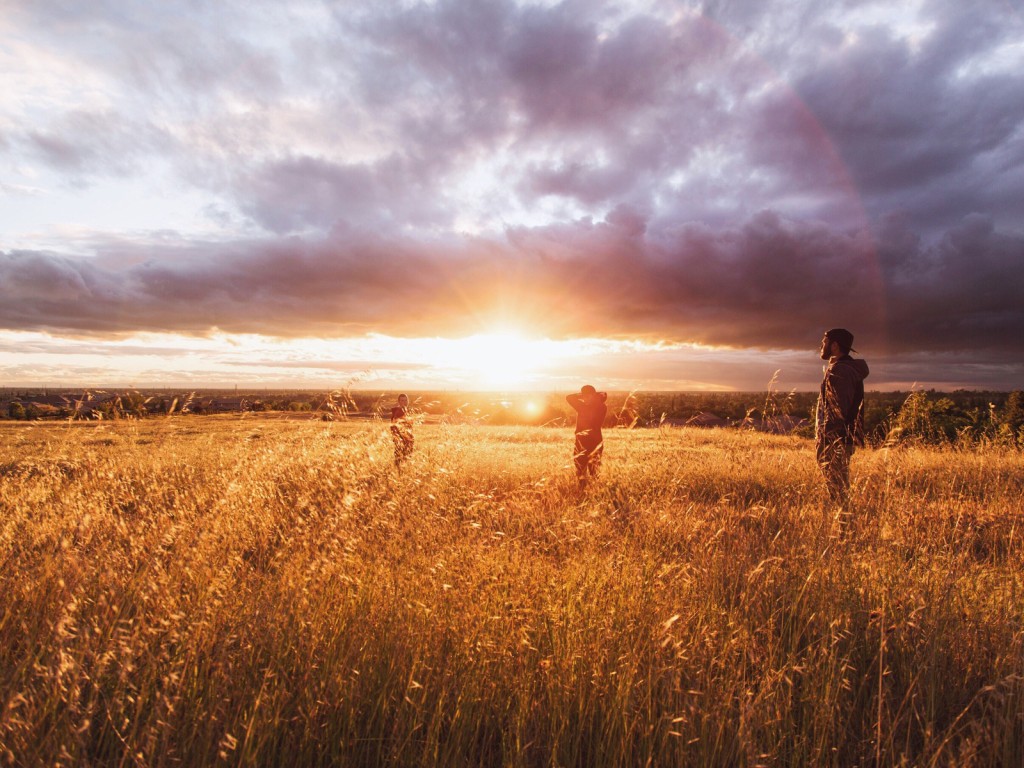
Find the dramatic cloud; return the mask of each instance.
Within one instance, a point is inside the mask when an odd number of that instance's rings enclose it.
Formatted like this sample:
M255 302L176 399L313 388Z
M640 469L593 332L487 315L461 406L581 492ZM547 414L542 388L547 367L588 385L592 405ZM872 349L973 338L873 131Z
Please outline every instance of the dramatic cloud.
M201 244L186 248L148 248L148 260L123 268L106 268L90 260L33 252L0 253L0 321L6 328L120 332L142 330L199 333L212 328L234 333L346 335L375 331L403 335L428 333L471 334L510 320L560 335L663 337L742 347L800 348L816 337L825 325L847 325L893 351L1001 348L1024 353L1024 270L1024 238L996 234L990 220L974 215L928 247L896 221L888 221L877 241L865 233L836 233L824 225L795 224L766 211L730 231L692 225L672 232L648 233L644 217L620 207L599 223L588 221L510 230L503 240L382 238L345 231L315 243L296 238L231 245Z
M970 4L936 0L907 3L739 2L452 0L335 5L321 2L222 4L41 0L4 3L0 65L12 76L0 99L0 329L96 335L162 331L208 336L213 330L279 337L344 337L372 332L405 336L466 335L504 324L554 338L590 336L655 339L773 350L804 349L828 326L847 325L879 351L957 355L1024 352L1024 241L1019 204L1024 195L1024 23L1011 3Z

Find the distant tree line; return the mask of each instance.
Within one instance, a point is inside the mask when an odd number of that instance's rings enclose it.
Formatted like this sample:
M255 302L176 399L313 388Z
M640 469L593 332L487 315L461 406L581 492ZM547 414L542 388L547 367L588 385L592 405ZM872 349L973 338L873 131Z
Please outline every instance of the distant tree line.
M922 390L912 392L868 393L865 400L865 432L871 444L918 442L960 444L985 440L1024 447L1024 391L1004 393L960 390L949 393ZM607 427L709 426L713 425L812 435L817 392L779 392L770 390L762 393L722 392L610 392ZM439 393L411 393L413 409L436 420L499 425L541 425L566 426L574 417L561 394L501 394L444 392ZM336 391L328 393L297 390L260 393L259 397L235 398L236 410L302 413L326 420L357 418L385 418L397 393ZM131 391L91 404L88 418L140 418L154 415L224 413L226 408L217 407L219 392L174 396ZM0 407L0 419L75 418L75 409L35 403L31 391L11 394Z
M906 397L898 409L888 418L885 439L891 443L913 441L932 443L967 443L989 441L1024 447L1024 392L1017 390L1000 398L958 397L954 395L930 395L924 392L913 392Z

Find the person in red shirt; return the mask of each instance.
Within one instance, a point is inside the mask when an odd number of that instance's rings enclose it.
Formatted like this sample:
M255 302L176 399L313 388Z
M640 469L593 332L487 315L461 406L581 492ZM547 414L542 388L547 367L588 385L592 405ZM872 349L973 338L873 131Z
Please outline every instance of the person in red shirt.
M568 403L577 413L575 432L574 462L580 490L585 489L590 479L596 476L603 452L603 443L602 428L607 412L606 400L608 393L596 391L592 385L586 385L581 388L580 393L568 395L566 399Z
M395 466L400 467L401 463L411 455L414 445L413 425L412 418L409 408L409 397L405 394L399 394L397 403L391 410L391 424L390 429L394 446Z

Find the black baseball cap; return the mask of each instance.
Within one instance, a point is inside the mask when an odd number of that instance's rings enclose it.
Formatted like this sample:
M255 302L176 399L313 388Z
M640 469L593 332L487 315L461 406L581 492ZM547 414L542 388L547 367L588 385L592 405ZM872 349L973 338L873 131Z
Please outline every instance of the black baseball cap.
M839 344L840 347L849 351L855 351L852 346L854 338L852 333L845 329L841 328L827 330L825 337Z

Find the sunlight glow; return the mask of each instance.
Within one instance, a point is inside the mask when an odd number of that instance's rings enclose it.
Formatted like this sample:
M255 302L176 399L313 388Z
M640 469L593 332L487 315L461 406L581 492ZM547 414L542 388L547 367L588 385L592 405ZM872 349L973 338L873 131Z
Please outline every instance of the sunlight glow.
M527 382L540 364L546 362L543 344L512 333L477 334L464 339L454 340L448 345L447 357L443 362L457 371L461 371L471 379L470 383L485 389L497 389L516 388Z
M695 345L628 339L577 338L556 340L536 337L505 327L463 338L404 338L373 334L344 338L286 338L217 332L197 337L171 333L140 333L109 338L85 337L54 337L42 332L0 331L0 386L57 387L128 387L217 388L222 387L327 389L513 391L575 391L584 383L600 383L604 388L628 390L638 388L702 390L731 388L711 383L719 374L708 369L736 357L736 352ZM544 408L537 402L516 404L526 413L539 414ZM701 370L709 371L698 379L694 374Z

